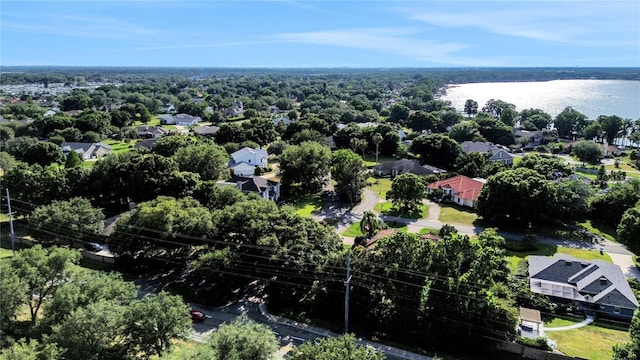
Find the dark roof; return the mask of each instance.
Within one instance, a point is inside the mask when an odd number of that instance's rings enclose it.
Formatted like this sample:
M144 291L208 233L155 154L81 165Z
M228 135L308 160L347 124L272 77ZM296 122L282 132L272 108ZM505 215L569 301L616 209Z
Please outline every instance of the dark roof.
M384 172L390 172L395 171L397 175L408 173L412 173L418 175L427 175L441 173L445 172L444 170L428 165L423 166L416 160L402 159L396 161L383 163L376 165L373 169L377 171Z
M485 142L465 141L460 145L464 153L476 152L485 153L493 153L498 151L501 148L491 143Z
M139 142L137 142L134 146L134 148L138 148L143 147L151 149L159 139L155 138L151 138L153 139L147 139L143 141Z
M241 190L246 191L258 192L262 192L278 184L277 182L266 179L259 176L253 176L249 177L245 176L233 176L225 182L232 183L241 184Z
M529 256L529 271L531 292L583 302L633 309L638 308L638 302L619 266L602 261L582 261L567 255L557 255L553 258L541 256Z

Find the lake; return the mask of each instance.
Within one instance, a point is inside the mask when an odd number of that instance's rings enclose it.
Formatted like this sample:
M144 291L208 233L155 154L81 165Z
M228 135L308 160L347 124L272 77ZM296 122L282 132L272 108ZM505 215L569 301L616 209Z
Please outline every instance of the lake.
M618 80L555 80L543 82L519 82L477 83L449 85L441 99L450 101L455 108L463 112L466 99L472 99L478 102L479 112L489 99L499 99L515 105L517 111L532 108L542 109L553 117L560 113L565 107L570 106L584 114L590 119L594 119L601 115L616 115L634 120L640 119L640 81Z

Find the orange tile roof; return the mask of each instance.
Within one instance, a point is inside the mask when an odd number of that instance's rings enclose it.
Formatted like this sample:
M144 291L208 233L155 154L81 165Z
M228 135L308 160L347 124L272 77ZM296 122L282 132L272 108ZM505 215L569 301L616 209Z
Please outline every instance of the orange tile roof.
M428 184L428 189L446 188L450 188L454 190L454 195L462 199L477 200L483 185L483 183L477 180L461 175Z

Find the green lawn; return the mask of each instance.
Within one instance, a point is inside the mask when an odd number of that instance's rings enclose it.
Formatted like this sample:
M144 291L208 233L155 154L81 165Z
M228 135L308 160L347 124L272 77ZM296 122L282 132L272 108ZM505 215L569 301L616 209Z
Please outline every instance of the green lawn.
M604 224L596 222L592 222L591 220L587 220L576 225L580 226L584 228L590 232L603 237L607 239L612 241L616 241L616 230L614 227Z
M375 206L374 210L379 213L386 215L414 219L419 219L427 217L429 210L428 204L423 204L422 208L418 211L407 213L400 212L397 208L395 208L391 202L380 202Z
M373 191L379 196L384 199L386 198L386 193L391 189L391 185L392 181L388 178L383 178L369 177L366 182L367 183L367 187Z
M478 216L472 209L454 205L448 204L441 204L441 209L440 213L439 220L444 223L449 223L464 224L471 225L477 220Z
M569 356L577 357L594 360L608 360L612 358L612 348L615 344L630 341L628 330L613 329L592 324L580 328L571 330L546 333L549 338L556 341L558 350ZM581 320L572 321L563 319L556 318L545 324L545 327L558 327L571 325L581 321Z
M365 236L363 235L365 234L360 231L360 222L356 222L356 223L351 224L346 230L342 232L342 236L350 237ZM404 224L400 224L386 223L386 225L390 228L394 228L398 230L400 232L404 232L405 234L408 230L408 226Z
M572 256L579 259L588 260L602 260L611 263L613 262L608 254L600 255L600 251L563 247L559 247L555 245L543 244L538 244L538 250L532 251L518 251L506 250L505 255L508 262L508 267L513 274L517 269L517 265L521 260L526 259L531 255L546 256L551 257L558 253L559 254L564 254Z
M146 124L140 121L135 121L133 125L134 126L140 126L145 125L152 126L156 126L160 125L160 120L157 116L153 116L149 122L147 123Z
M11 257L13 256L13 254L12 250L7 249L3 248L0 248L0 259Z
M363 236L364 234L360 229L360 223L359 221L350 225L346 230L342 232L341 236L352 237Z
M104 141L106 144L112 147L112 153L117 154L127 152L133 149L133 147L135 143L135 141L121 141L110 139Z
M321 210L324 203L324 199L319 195L308 195L301 198L295 202L293 206L296 210L296 214L297 214L303 217L310 217L312 214Z
M421 228L418 233L419 234L421 235L426 234L433 234L438 235L439 233L439 229L427 228Z
M579 171L576 169L574 169L575 173L585 177L592 180L596 180L597 178L597 174L595 174L584 172Z
M369 168L371 168L375 166L379 163L383 163L395 161L397 160L396 158L389 156L380 156L378 157L378 161L376 164L376 159L375 154L366 154L364 158L365 165Z

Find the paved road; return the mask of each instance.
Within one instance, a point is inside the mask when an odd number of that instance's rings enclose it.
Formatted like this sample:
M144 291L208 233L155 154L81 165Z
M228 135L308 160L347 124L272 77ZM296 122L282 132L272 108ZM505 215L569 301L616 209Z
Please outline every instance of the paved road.
M633 253L628 250L621 244L601 238L592 243L547 237L539 237L539 243L575 248L580 248L605 252L611 256L613 263L621 267L625 276L640 279L640 272L635 266L632 260ZM364 211L373 211L380 199L376 193L366 187L363 191L363 201L352 209L345 208L335 197L328 201L320 212L313 217L317 220L328 218L337 219L336 231L339 235L350 225L360 220ZM395 222L408 225L414 229L419 228L428 228L439 229L444 225L438 218L439 211L434 210L440 207L434 203L429 203L430 209L428 217L424 219L411 219L393 216L379 215L380 219L386 222ZM486 228L471 225L457 224L452 224L461 234L478 235ZM511 239L521 239L525 234L524 232L498 231L501 236ZM344 244L353 244L353 238L343 237Z

